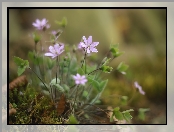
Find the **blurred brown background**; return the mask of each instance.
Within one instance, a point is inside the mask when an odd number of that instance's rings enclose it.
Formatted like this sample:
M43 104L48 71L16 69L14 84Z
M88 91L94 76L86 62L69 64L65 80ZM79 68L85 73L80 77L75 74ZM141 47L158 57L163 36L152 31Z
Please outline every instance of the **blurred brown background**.
M135 114L133 119L133 123L146 123L150 124L159 123L166 123L166 9L112 9L108 10L104 9L72 9L67 10L61 9L10 9L9 16L9 57L10 66L9 73L9 81L13 80L17 76L16 67L12 60L12 56L18 56L24 59L27 59L27 52L34 49L34 44L30 34L35 30L32 24L37 18L41 19L44 18L48 19L51 27L48 31L58 29L57 25L53 22L56 20L60 20L64 17L66 17L69 23L58 41L71 45L76 44L80 42L82 36L86 36L93 35L93 41L99 41L100 43L97 47L98 51L97 56L101 59L108 49L110 43L119 43L120 51L125 51L125 53L113 62L111 65L116 66L122 61L129 65L129 69L124 77L121 73L114 72L108 75L104 73L104 78L109 78L109 83L102 97L108 97L104 102L112 105L120 101L115 98L110 98L107 96L112 94L119 95L125 95L131 98L133 94L133 82L137 80L146 93L145 96L138 93L135 94L128 107L135 109ZM150 108L145 121L140 121L136 116L136 110L141 107L144 108Z

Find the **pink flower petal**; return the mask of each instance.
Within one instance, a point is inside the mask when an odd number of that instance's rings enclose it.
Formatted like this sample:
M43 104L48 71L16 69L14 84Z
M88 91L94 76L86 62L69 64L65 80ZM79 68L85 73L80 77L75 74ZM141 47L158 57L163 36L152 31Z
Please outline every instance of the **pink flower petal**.
M87 40L86 41L86 37L84 36L82 37L83 41L84 42L80 42L78 46L79 49L83 47L84 49L85 47L85 49L89 55L90 53L91 52L98 52L98 49L97 51L96 46L100 43L98 42L92 42L92 36L89 36Z
M83 74L81 77L81 75L77 73L75 77L74 75L73 78L75 81L76 85L83 84L81 85L86 85L84 84L88 81L87 80Z
M93 42L92 46L93 45L95 47L100 43L98 42Z
M54 56L54 54L50 53L45 53L45 56Z
M59 44L55 44L54 47L54 48L56 51L60 48Z
M64 45L61 45L59 49L59 50L63 50L64 49Z
M88 45L92 44L92 36L89 36L88 39L88 43L87 41Z
M38 24L36 23L31 24L36 27L38 27Z
M82 37L82 38L85 44L87 43L87 40L85 36Z
M82 79L86 79L85 78L84 74L83 76L81 76Z
M90 47L90 51L93 52L98 52L96 48L92 47Z
M47 21L44 17L41 22L41 25L44 26L47 22Z
M80 81L78 80L76 80L76 84L80 84Z
M49 50L50 52L55 54L56 52L53 46L49 46Z
M82 42L80 43L81 47L87 48L86 47L88 46L84 43Z
M81 77L80 74L77 73L77 77L80 78Z
M41 23L39 19L36 19L36 23L40 25L40 23Z

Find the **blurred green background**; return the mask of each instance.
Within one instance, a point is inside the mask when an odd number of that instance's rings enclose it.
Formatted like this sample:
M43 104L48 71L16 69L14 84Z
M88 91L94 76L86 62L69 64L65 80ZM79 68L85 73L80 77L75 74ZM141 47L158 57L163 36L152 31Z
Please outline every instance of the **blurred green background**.
M104 78L109 78L109 82L103 94L104 103L111 105L116 104L120 101L117 97L119 95L128 96L128 100L132 99L126 108L133 108L135 111L133 117L133 123L140 124L144 123L151 124L166 123L166 46L166 9L91 9L20 9L10 9L9 16L9 69L9 81L11 81L17 77L16 66L12 60L12 56L18 56L27 59L27 52L34 49L34 44L30 34L35 30L32 24L37 18L40 19L44 18L48 19L51 26L49 31L58 29L59 27L53 22L56 20L60 20L64 17L68 19L68 24L63 33L60 37L59 41L71 45L77 45L80 41L82 36L86 36L93 35L93 41L101 42L97 47L98 51L97 58L102 59L108 50L111 43L119 44L120 51L125 51L125 53L112 62L111 66L115 67L122 61L129 65L126 76L115 71L111 74L103 74ZM144 121L138 120L138 108L151 108L146 114L146 117ZM142 95L137 92L134 93L133 81L137 81L142 87L146 94ZM115 94L115 98L108 96Z

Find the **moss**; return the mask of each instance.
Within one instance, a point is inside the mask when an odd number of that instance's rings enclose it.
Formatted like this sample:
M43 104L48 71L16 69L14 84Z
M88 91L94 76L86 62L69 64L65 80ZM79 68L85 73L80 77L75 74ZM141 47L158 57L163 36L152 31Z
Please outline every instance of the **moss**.
M62 118L58 117L55 107L51 102L51 100L49 97L42 94L33 88L29 87L24 91L23 90L21 95L21 93L22 92L17 89L13 89L15 90L9 92L9 100L10 102L17 111L16 114L10 116L9 118L9 122L13 124L61 124L61 119Z

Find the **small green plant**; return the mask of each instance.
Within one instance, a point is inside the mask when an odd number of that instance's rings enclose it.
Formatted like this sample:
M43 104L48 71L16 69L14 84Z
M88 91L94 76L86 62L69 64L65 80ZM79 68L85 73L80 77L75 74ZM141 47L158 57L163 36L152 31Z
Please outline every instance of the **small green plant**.
M14 57L14 61L18 68L17 72L19 76L27 70L31 70L33 74L30 78L32 82L30 86L28 86L26 92L25 90L23 96L26 95L26 96L22 102L21 106L16 105L21 109L28 109L28 112L18 112L18 114L29 114L29 117L21 117L21 115L15 115L18 120L16 123L21 124L35 123L42 124L64 124L105 123L116 123L119 120L125 120L128 122L130 122L132 118L130 112L134 111L133 109L125 110L121 112L118 106L112 110L110 110L111 114L110 116L106 110L102 109L94 105L98 102L107 85L109 79L102 79L101 72L106 74L111 73L114 69L125 75L129 66L122 61L116 68L109 66L110 62L124 53L119 51L118 44L111 44L108 52L109 56L104 56L100 63L91 63L90 58L99 51L96 49L100 42L92 42L92 35L87 38L84 35L81 40L77 46L75 45L72 47L63 43L59 42L58 39L63 32L62 30L53 31L49 34L51 39L48 41L43 41L44 37L38 33L42 31L45 35L50 26L45 18L41 21L37 19L33 25L38 30L33 33L33 38L35 46L35 50L28 53L29 60L24 60L19 57ZM55 23L64 28L66 27L67 23L67 19L63 18L61 22L55 20ZM96 114L99 112L106 116L104 121L96 120L93 116L101 116ZM121 102L124 106L127 102L127 96L123 96L121 99ZM144 92L136 81L135 87L142 91L140 93ZM50 43L49 48L45 45ZM11 99L13 95L9 95ZM90 113L93 109L94 113ZM113 121L115 117L117 121Z

